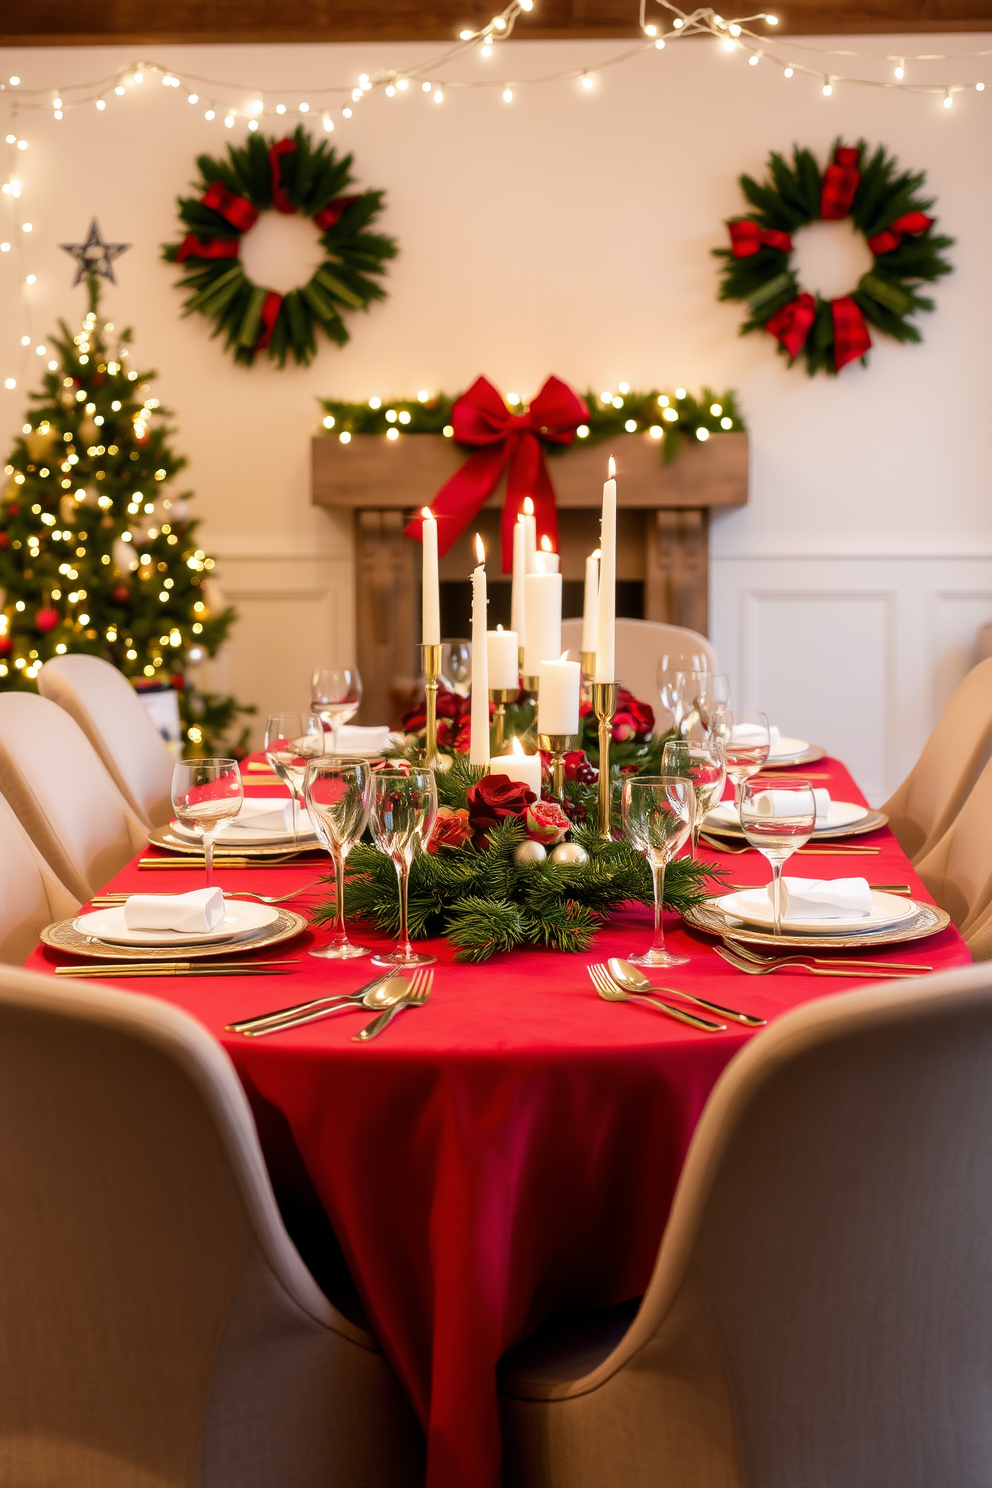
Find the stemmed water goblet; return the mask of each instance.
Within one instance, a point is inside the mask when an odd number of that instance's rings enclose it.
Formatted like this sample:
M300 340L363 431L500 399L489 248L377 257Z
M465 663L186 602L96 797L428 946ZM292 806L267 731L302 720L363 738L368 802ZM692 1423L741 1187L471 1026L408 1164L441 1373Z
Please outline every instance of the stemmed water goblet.
M350 762L324 757L309 760L305 770L303 793L310 819L316 834L333 859L335 874L336 914L331 941L324 947L310 950L309 955L324 959L348 959L368 954L367 948L351 943L346 933L344 900L345 884L345 862L350 851L360 840L369 819L372 771L369 762L362 760Z
M697 856L699 832L708 813L721 799L726 779L726 760L724 742L717 732L710 732L700 739L678 739L665 742L662 757L662 772L666 775L684 776L692 781L695 804L694 816L691 831L691 852L694 860Z
M685 843L691 832L695 811L695 801L692 781L684 776L663 775L631 777L624 781L621 800L625 832L634 847L646 857L652 872L654 912L654 937L651 949L640 955L631 955L627 959L637 965L666 967L688 963L688 956L665 950L662 908L666 865Z
M770 748L770 730L765 713L753 711L731 711L726 714L727 735L725 745L727 774L734 786L736 809L740 813L743 787L746 781L761 770L767 760Z
M267 720L264 739L264 747L269 764L289 789L293 805L294 847L298 836L298 813L307 765L310 760L324 753L324 731L320 717L315 713L288 713L270 715Z
M362 683L357 667L328 667L315 669L312 675L311 692L312 709L322 720L327 722L331 733L332 743L331 754L339 753L339 728L354 717L361 703L362 695Z
M441 653L440 680L450 691L463 696L468 696L471 689L471 669L472 641L465 639L456 639L442 642Z
M412 769L407 773L396 771L376 771L372 778L369 825L377 847L392 859L397 872L399 892L399 936L394 952L376 954L372 959L373 965L399 968L432 964L437 958L427 953L414 951L409 939L408 924L408 890L410 866L415 855L424 849L431 835L438 810L436 782L433 771Z
M814 830L816 813L814 792L810 781L799 778L770 781L757 776L744 782L741 803L741 826L747 841L767 858L772 866L774 934L780 936L782 923L781 878L783 865L792 854L809 840Z
M184 760L174 767L171 794L176 821L201 836L203 844L206 884L209 889L213 883L213 847L217 832L238 815L244 798L242 778L238 764L233 758Z

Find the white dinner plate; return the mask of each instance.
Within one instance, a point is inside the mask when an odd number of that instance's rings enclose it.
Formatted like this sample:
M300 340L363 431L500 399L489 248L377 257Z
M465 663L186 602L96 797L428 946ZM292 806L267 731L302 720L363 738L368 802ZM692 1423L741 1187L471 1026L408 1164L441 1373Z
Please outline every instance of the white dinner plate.
M920 907L911 900L876 890L871 890L872 910L869 916L857 916L839 911L835 917L814 920L786 919L782 926L784 934L821 935L868 933L895 926L917 914ZM717 908L746 924L766 928L774 925L773 907L766 888L740 891L722 896L714 901Z
M245 846L292 846L294 839L293 832L284 830L257 830L248 826L240 827L233 823L220 831L214 839L215 847L234 849ZM308 813L304 808L299 811L299 830L297 840L301 845L315 846L318 840L313 830ZM169 825L175 836L192 845L202 846L202 836L173 819Z
M224 918L212 931L200 933L169 930L129 929L126 924L123 906L92 911L76 917L72 925L78 932L116 945L141 947L195 946L228 941L259 931L279 918L277 908L248 901L226 900Z
M794 738L781 737L774 751L769 754L767 763L772 763L806 753L811 747L808 741Z
M857 804L831 800L827 820L818 819L814 831L814 836L820 832L829 832L852 825L869 815L869 808ZM735 804L731 799L720 803L709 812L704 822L704 826L709 825L715 828L730 828L740 831L740 821Z

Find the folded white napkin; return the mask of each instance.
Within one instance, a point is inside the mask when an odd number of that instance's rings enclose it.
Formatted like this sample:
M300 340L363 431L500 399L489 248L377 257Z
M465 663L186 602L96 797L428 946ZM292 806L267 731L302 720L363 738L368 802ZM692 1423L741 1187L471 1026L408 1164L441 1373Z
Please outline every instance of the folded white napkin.
M390 737L390 730L388 726L370 726L342 725L338 732L338 747L344 752L351 754L379 754L389 747Z
M796 809L796 797L794 792L772 789L755 796L754 807L758 815L787 815ZM824 822L829 818L830 796L826 789L814 788L812 792L815 802L816 822Z
M126 902L124 908L125 923L128 929L171 930L193 933L205 933L214 929L224 917L225 903L223 891L218 888L205 888L178 895L133 894Z
M782 880L783 921L829 920L841 918L868 917L872 909L871 888L864 878L828 880L811 880L784 876ZM767 889L769 900L773 903L773 888L770 884Z
M763 732L757 725L739 724L733 728L731 736L732 740L739 743L746 743L749 739L763 736ZM779 747L781 739L780 730L775 726L769 726L770 754L774 755Z
M238 828L254 833L270 831L280 833L293 832L293 801L287 798L245 798L237 817L225 825L224 832Z

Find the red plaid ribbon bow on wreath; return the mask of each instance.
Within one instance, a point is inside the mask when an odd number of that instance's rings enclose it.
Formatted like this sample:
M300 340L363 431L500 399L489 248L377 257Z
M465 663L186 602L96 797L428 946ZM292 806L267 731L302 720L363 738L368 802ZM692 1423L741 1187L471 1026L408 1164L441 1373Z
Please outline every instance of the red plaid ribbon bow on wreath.
M769 157L769 178L759 184L746 175L739 178L742 190L754 209L750 216L727 222L731 246L713 252L724 261L720 299L744 301L750 309L741 333L763 329L773 336L791 363L802 354L809 372L835 373L850 362L864 357L873 343L869 326L899 341L920 341L920 333L910 318L915 312L934 309L933 301L918 294L920 283L933 282L952 269L943 252L954 240L933 232L934 218L927 214L933 200L919 198L925 174L899 171L897 163L880 145L871 157L863 141L854 147L837 144L822 175L811 152L794 146L792 165L776 152ZM875 262L849 294L827 300L802 289L791 265L794 232L818 220L839 221L849 217L863 236Z

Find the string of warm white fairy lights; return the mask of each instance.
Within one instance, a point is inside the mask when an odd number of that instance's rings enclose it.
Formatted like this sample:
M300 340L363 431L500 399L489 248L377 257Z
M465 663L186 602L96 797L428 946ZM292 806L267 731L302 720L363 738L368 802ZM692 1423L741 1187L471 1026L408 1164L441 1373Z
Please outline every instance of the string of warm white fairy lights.
M897 55L805 46L794 38L778 39L772 31L755 32L753 22L774 28L778 17L765 13L727 20L709 7L684 12L671 0L638 0L641 37L628 47L581 67L570 67L523 80L495 77L491 59L499 59L520 15L533 9L535 0L513 0L479 29L462 29L456 42L437 57L402 68L382 68L360 75L356 83L331 85L308 90L251 89L190 74L152 61L131 63L108 76L51 88L24 88L16 75L0 81L0 96L7 105L7 177L1 188L11 210L12 232L0 240L0 254L16 257L24 319L22 377L33 337L27 288L38 279L25 258L33 224L24 217L19 163L29 146L20 124L25 112L44 112L58 122L85 108L104 112L115 101L140 94L154 77L193 107L204 105L203 117L209 124L220 118L229 130L241 124L254 133L262 120L318 119L329 134L338 122L352 120L361 101L379 91L390 99L419 92L437 106L450 91L499 90L504 104L511 105L524 89L573 82L586 91L594 90L597 75L686 37L711 37L728 53L741 53L752 68L771 66L787 79L808 77L816 81L827 99L842 85L938 97L948 110L958 94L984 92L984 81L934 81L908 76L912 65L944 61L958 63L992 56L992 49L942 54ZM450 64L473 52L486 62L489 76L472 79L447 77ZM841 59L856 58L892 67L891 76L871 78L844 74ZM6 390L17 388L17 376L4 377ZM36 354L46 356L46 348L39 343ZM297 102L283 101L296 91Z

